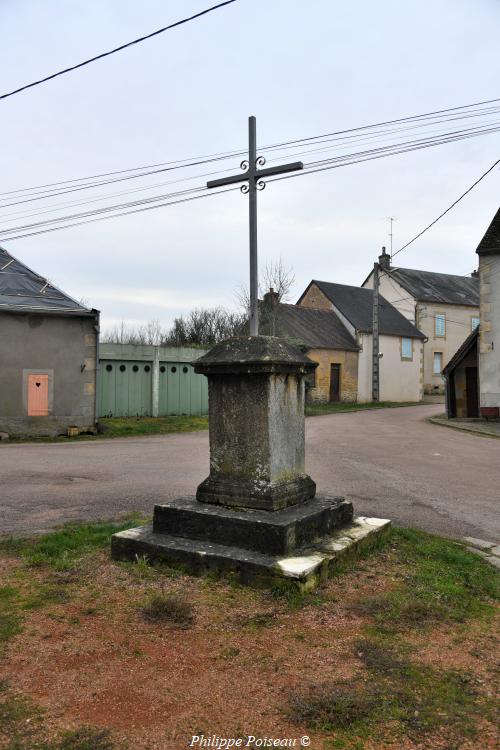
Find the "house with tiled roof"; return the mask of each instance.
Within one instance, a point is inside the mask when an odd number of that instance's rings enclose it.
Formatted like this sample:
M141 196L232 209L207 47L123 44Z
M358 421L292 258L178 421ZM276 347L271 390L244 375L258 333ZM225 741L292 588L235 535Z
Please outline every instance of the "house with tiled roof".
M333 311L308 308L290 304L279 303L276 294L271 290L264 297L260 307L260 333L285 338L296 345L301 347L318 366L306 379L306 397L308 402L355 402L358 397L358 372L359 346L355 338Z
M98 357L99 312L81 304L10 254L7 250L0 248L0 434L14 437L53 436L66 433L69 426L80 432L94 431L95 427L96 409L96 365Z
M425 335L395 307L380 294L379 301L379 344L380 400L398 402L419 401L422 397L423 342ZM298 300L297 307L333 315L339 320L358 346L358 371L356 400L360 402L368 402L372 400L372 354L373 290L318 280L312 280ZM339 375L341 383L345 373L341 370Z
M462 343L479 323L479 280L477 272L464 276L397 267L392 265L390 255L383 251L379 258L379 285L380 293L425 335L423 376L425 393L444 393L443 370ZM373 288L373 270L362 284L362 288Z

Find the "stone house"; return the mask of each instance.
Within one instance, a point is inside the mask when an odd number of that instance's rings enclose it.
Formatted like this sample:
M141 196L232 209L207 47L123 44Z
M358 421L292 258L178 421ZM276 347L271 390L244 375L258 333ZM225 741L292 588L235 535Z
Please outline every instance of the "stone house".
M479 352L479 395L480 411L482 416L499 416L500 404L500 207L476 250L479 257L480 305ZM495 338L498 332L499 338Z
M66 433L69 426L75 426L80 431L94 431L96 419L96 364L98 356L99 311L86 308L19 261L4 249L0 248L0 431L14 437L51 436Z
M479 323L479 280L476 272L467 277L391 266L390 257L384 250L379 259L379 289L384 298L393 305L425 335L424 352L424 393L444 393L443 369L464 341ZM373 270L361 286L365 288L373 288Z
M397 402L418 401L422 399L423 375L423 343L425 336L399 311L381 295L379 313L380 391L380 400ZM373 293L371 289L312 280L297 302L296 306L334 312L359 346L357 401L368 402L372 400L372 335Z
M265 335L279 336L302 348L310 359L318 363L317 368L306 378L306 390L307 400L311 402L356 402L358 394L358 359L359 347L355 339L339 318L333 311L308 308L289 304L278 303L276 295L271 290L265 297L260 306L260 332Z

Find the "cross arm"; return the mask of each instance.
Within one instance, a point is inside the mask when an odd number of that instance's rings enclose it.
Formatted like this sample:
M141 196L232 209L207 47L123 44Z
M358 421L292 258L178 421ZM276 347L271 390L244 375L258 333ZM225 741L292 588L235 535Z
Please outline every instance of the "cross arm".
M279 165L272 167L261 169L256 171L255 176L256 179L277 174L295 171L303 169L303 162L294 162L283 165Z
M225 185L237 183L248 180L249 178L248 172L243 173L223 178L212 180L207 182L207 188L212 188Z

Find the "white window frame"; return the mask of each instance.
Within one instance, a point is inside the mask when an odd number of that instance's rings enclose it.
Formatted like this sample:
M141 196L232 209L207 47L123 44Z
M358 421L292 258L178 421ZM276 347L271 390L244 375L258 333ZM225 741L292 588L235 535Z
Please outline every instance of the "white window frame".
M471 330L474 331L480 324L480 317L472 317L471 320Z
M446 315L443 313L435 313L435 337L440 338L444 338L446 335ZM442 321L442 334L438 330L438 322L441 323Z
M443 364L443 352L438 351L434 351L436 352L433 352L433 375L440 375L442 374ZM436 357L439 357L440 367L439 371L436 371Z
M410 337L401 337L401 359L407 361L413 361L413 339ZM404 350L405 342L409 342L409 354L407 355Z

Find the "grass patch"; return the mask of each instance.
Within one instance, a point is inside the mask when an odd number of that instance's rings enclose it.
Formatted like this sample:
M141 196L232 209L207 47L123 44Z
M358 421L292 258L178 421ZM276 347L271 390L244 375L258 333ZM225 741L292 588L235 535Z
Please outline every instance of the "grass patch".
M305 411L306 416L315 416L332 413L356 411L368 409L389 408L395 408L399 407L420 405L422 402L395 402L384 401L380 402L370 402L366 403L350 402L314 403L306 404Z
M60 529L34 539L26 539L8 538L0 541L0 551L9 554L20 557L30 566L35 567L49 565L59 571L70 570L78 558L97 549L109 546L112 534L140 523L140 518L137 514L133 514L118 522L97 522L93 523L67 524Z
M108 438L172 433L203 430L208 429L208 415L180 415L179 416L149 417L99 418L99 424L100 436Z
M22 631L21 623L21 619L17 612L18 592L16 588L9 586L2 586L0 589L0 649L12 638Z
M288 718L297 723L305 725L315 730L328 731L349 728L369 718L373 712L376 704L376 695L371 696L368 691L350 682L340 682L336 683L327 683L309 686L306 690L293 693L290 697L287 713Z
M479 696L469 675L453 670L440 671L409 660L406 655L406 648L376 640L366 640L357 643L358 655L364 662L366 674L353 680L314 685L291 694L286 712L289 718L314 730L342 732L336 739L351 740L361 737L378 737L382 728L386 733L389 726L393 736L404 736L420 741L427 736L436 733L451 742L475 736L477 719L488 715L489 707L487 702Z
M65 733L61 739L48 750L65 750L114 750L115 746L109 730L97 729L89 727L84 727Z
M192 625L194 621L194 615L193 606L184 598L174 594L169 595L161 594L154 594L145 605L140 608L144 619L148 622L156 623L160 622L167 623L178 628L186 629Z
M390 539L402 568L402 577L394 589L384 594L379 594L366 598L352 605L353 610L373 616L378 632L389 632L410 627L424 627L437 622L464 622L471 618L490 616L493 612L493 604L499 597L499 575L495 569L457 543L420 531L408 529L394 529Z

